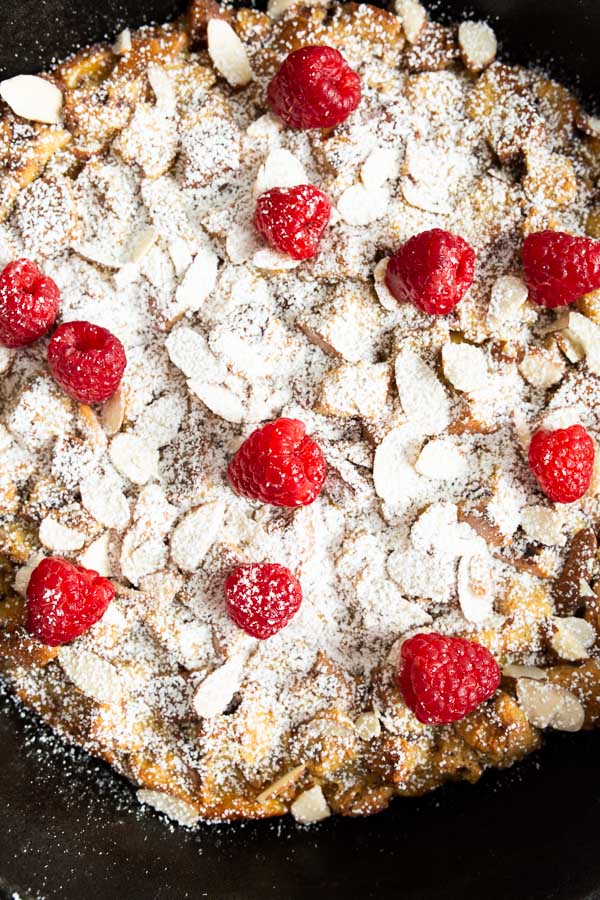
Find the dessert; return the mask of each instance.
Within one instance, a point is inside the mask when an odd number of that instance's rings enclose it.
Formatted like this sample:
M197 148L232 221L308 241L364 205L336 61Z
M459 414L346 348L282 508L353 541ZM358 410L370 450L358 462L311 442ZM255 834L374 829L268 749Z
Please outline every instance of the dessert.
M542 730L594 728L600 718L600 584L598 580L600 351L600 132L567 89L538 72L497 62L495 36L487 24L438 25L415 0L398 0L395 8L272 0L266 13L193 0L186 16L173 24L120 33L113 43L87 47L45 75L1 81L0 160L0 669L17 696L63 736L106 760L137 786L139 799L187 826L203 820L292 815L301 823L380 811L396 796L421 794L455 778L476 782L487 767L507 767L539 747Z

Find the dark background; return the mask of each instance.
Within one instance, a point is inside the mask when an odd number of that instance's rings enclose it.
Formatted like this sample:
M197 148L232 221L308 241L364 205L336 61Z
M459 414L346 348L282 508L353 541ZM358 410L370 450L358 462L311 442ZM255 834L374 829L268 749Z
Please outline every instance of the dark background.
M490 773L476 786L454 785L418 801L398 800L388 812L368 820L331 820L306 831L289 822L204 826L195 834L168 827L155 815L140 816L128 785L79 751L64 751L47 730L17 712L11 700L0 697L0 799L3 811L0 829L0 893L18 892L22 900L187 900L240 900L344 898L434 900L600 900L600 735L552 735L541 753L506 773ZM116 33L126 24L134 25L175 15L183 5L169 0L0 0L0 70L2 77L40 69L80 45ZM477 0L468 10L494 20L499 36L510 41L510 58L524 63L540 61L591 101L600 79L600 0ZM436 14L460 14L465 3L445 1Z

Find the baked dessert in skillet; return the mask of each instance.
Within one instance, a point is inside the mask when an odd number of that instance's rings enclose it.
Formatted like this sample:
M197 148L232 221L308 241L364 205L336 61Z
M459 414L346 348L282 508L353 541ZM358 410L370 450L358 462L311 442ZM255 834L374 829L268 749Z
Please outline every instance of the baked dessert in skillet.
M196 1L176 24L121 33L114 43L87 48L42 77L23 76L0 83L3 167L0 182L0 438L1 666L15 693L66 738L105 759L139 786L139 799L188 826L200 820L292 814L301 822L377 812L396 795L418 795L454 778L476 781L487 766L506 767L538 747L542 730L592 728L600 715L597 573L600 285L600 126L563 87L537 72L497 62L494 32L482 22L447 28L432 22L413 0L390 12L364 4L304 5L275 1L266 14Z

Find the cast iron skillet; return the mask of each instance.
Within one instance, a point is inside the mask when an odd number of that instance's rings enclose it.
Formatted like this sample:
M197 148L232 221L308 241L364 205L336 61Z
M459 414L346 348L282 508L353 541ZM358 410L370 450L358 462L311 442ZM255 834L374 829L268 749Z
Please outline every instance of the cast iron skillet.
M290 822L203 827L197 835L167 827L156 815L138 815L129 786L81 752L59 750L48 731L17 715L10 701L0 702L0 798L3 814L0 842L0 892L45 900L74 900L113 897L122 900L180 900L207 897L211 900L263 900L267 898L401 898L405 900L534 900L600 898L600 854L597 847L600 806L600 735L554 735L540 754L506 773L489 773L477 786L452 785L421 800L398 800L388 812L367 820L332 819L306 832ZM172 0L0 0L0 69L5 75L37 70L75 47L119 30L123 25L165 19L182 8ZM498 17L497 33L510 43L511 58L525 63L539 58L591 100L600 76L600 0L478 0L468 8L479 16ZM466 5L460 0L443 0L439 13L458 16Z

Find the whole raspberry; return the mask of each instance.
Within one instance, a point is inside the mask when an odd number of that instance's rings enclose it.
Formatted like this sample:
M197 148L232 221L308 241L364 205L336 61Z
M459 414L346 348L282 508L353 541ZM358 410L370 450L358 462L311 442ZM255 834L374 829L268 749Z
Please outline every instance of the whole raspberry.
M0 274L0 344L10 348L21 347L32 343L45 334L52 325L57 315L60 297L60 290L52 279L43 275L35 264L24 258L9 263Z
M320 238L330 218L331 205L326 195L313 185L303 185L289 188L273 188L259 196L254 213L254 225L270 246L297 260L307 259L315 256Z
M525 280L529 291L529 299L541 306L552 308L561 307L572 303L584 295L600 288L600 242L584 237L574 237L566 233L550 231L543 231L527 235L522 246L522 256Z
M268 86L267 98L272 112L281 118L288 127L299 129L331 128L343 122L357 107L361 98L361 86L359 77L348 65L339 51L329 46L306 46L289 54Z
M326 466L321 449L306 433L305 424L295 419L280 418L255 430L244 442L229 465L228 478L234 491L244 497L273 505L292 508L311 504L321 491L326 477Z
M394 297L401 302L410 302L426 313L433 315L448 315L459 302L473 281L475 254L470 245L460 237L440 229L433 229L418 234L409 239L389 260L386 273L386 285Z
M571 503L581 498L587 491L590 485L594 466L595 452L593 440L581 425L574 425L568 428L551 431L540 430L534 435L529 448L529 466L541 489L552 501L560 503Z
M68 642L81 635L101 619L114 596L115 592L112 583L97 573L58 557L50 557L41 561L32 573L26 592L27 608L26 626L29 633L45 644L55 646Z
M399 686L407 705L421 722L428 724L444 724L460 720L493 695L500 683L501 675L499 667L491 653L483 645L458 637L448 637L436 632L418 634L406 640L402 645L400 666L397 677Z
M270 563L242 565L234 570L228 577L225 584L225 589L228 612L235 623L248 634L261 640L269 638L286 626L299 609L302 601L302 592L301 585L292 572L282 565Z
M109 330L84 321L72 321L59 326L53 335L48 348L48 361L54 378L67 394L74 399L84 403L97 403L105 401L115 393L119 386L127 363L125 351L121 342Z

